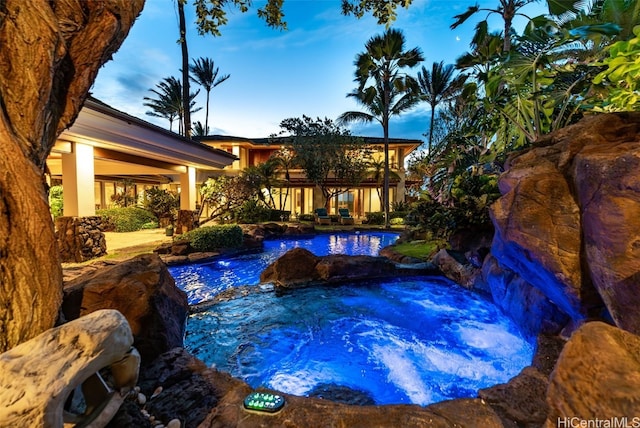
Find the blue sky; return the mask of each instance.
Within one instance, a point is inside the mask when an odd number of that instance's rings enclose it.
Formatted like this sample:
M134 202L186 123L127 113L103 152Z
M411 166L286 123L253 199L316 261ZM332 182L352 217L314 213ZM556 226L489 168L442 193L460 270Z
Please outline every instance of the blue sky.
M206 57L213 58L221 74L230 74L231 78L211 91L209 124L211 133L244 137L266 137L280 130L279 123L286 118L303 116L336 118L343 112L361 108L345 95L354 89L354 60L369 38L385 30L370 17L359 19L340 15L340 0L285 0L284 8L288 31L269 29L255 14L255 7L245 14L229 9L229 23L221 29L222 37L199 36L194 23L193 8L189 0L186 7L189 54L191 58ZM149 91L166 76L180 77L181 57L178 43L178 20L175 0L147 0L143 11L120 49L101 70L91 90L95 97L119 110L164 127L169 128L168 120L147 116L143 96L155 96ZM399 15L393 27L404 31L407 48L420 47L426 60L409 73L416 75L421 66L430 67L433 62L452 63L468 50L474 26L483 15L479 14L454 31L449 28L455 16L474 4L476 0L415 0L409 9L399 9ZM428 127L430 112L427 104L422 104L413 110L393 119L390 126L390 137L423 139ZM364 136L382 136L381 126L376 124L351 126L352 133ZM196 102L203 107L191 120L204 122L205 94L203 89ZM545 12L542 3L526 6L523 11L534 17ZM498 0L479 0L481 6L496 7ZM501 20L496 18L489 20L493 30L501 29ZM260 0L254 0L254 7L263 4ZM524 25L521 21L516 23L516 27Z

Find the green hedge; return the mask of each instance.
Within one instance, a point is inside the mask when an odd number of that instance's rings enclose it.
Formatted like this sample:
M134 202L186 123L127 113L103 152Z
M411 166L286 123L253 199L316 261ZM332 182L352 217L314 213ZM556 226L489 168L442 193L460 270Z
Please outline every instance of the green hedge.
M49 198L50 210L54 218L56 218L63 215L63 189L61 185L53 186L49 189Z
M98 210L96 214L106 219L110 224L110 228L116 232L129 232L141 230L146 225L152 222L157 223L157 219L154 214L144 209L136 207L128 207L124 208L115 208L102 210Z
M315 220L315 218L313 214L302 214L298 216L299 221L303 221L314 222Z
M202 227L190 231L182 235L181 238L188 240L193 248L199 251L212 251L223 248L236 248L241 246L243 242L243 233L241 228L237 225L219 225Z

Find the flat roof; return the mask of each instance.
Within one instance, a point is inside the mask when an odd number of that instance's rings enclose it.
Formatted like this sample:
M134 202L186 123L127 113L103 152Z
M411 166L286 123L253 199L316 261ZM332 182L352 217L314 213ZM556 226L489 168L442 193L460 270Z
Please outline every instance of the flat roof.
M199 141L213 143L235 143L269 147L270 146L278 146L285 142L290 136L267 138L249 138L233 136L228 136L217 134L213 135L193 137ZM416 148L424 143L422 140L414 139L389 138L388 140L389 144L394 145L411 146L409 147ZM361 139L367 144L376 145L380 145L384 144L384 139L381 137L370 137L353 135L352 137Z
M78 141L115 151L120 151L135 156L145 157L165 162L197 167L201 169L214 168L223 168L238 159L235 155L188 138L115 109L94 98L90 97L85 102L75 122L59 136L58 140L65 141Z

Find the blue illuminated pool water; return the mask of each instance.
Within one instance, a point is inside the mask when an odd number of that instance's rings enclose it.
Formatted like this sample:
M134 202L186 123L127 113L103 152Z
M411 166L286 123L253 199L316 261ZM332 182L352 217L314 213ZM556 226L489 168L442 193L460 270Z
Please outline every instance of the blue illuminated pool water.
M290 238L264 241L264 251L260 253L247 254L235 257L221 258L209 263L173 266L168 269L176 281L177 285L187 293L189 304L194 304L211 299L216 294L231 287L242 285L258 285L260 274L265 268L288 250L300 247L305 248L319 256L334 254L365 255L378 255L379 250L394 243L398 237L398 233L382 232L368 232L364 233L353 233L323 234L302 238Z
M479 389L508 381L532 361L533 345L520 334L514 324L486 299L443 278L406 279L326 288L306 288L278 297L273 292L256 294L217 304L205 312L194 314L189 318L185 346L190 352L208 364L242 379L254 387L263 386L296 395L306 396L317 387L326 384L344 386L366 393L378 404L428 404L452 398L476 397Z
M244 380L254 387L263 386L296 395L307 395L317 388L329 384L364 392L378 404L397 404L410 403L424 405L452 398L476 397L479 389L507 381L531 362L534 347L531 341L521 335L517 328L492 302L441 277L415 277L344 285L337 287L315 287L297 290L279 296L272 292L257 292L244 297L218 303L203 312L192 314L188 320L185 347L204 362ZM221 259L212 263L170 267L178 286L188 292L190 304L201 302L230 287L257 284L262 270L283 253L294 247L304 247L319 255L346 253L376 255L381 248L394 242L398 235L386 233L320 235L309 239L265 241L265 253Z

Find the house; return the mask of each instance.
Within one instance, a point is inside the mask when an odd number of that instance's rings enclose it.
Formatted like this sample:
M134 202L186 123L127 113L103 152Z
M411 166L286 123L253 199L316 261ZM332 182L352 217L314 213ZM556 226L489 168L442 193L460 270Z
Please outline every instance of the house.
M234 162L220 171L215 171L212 176L239 174L244 168L257 165L265 161L282 147L278 139L258 138L247 138L213 135L199 138L201 142L217 149L227 152L237 158ZM279 209L299 214L312 214L315 208L324 206L324 201L320 190L306 178L302 169L289 170L288 187L274 189L274 197ZM329 201L329 214L337 214L339 208L348 208L354 217L363 218L367 212L378 212L383 210L381 200L382 182L371 173L358 187L349 189ZM422 140L402 139L389 139L389 157L391 170L394 174L390 179L390 201L404 201L406 174L404 166L407 156L422 144ZM374 162L384 159L382 138L363 137L364 143L372 147L376 150L372 155ZM344 183L334 182L337 188L344 187Z
M53 184L63 184L64 216L79 217L94 216L97 209L114 207L113 198L127 190L137 197L148 187L159 186L180 193L180 210L195 210L199 200L198 186L208 178L223 175L238 175L245 167L261 164L282 147L277 140L266 138L248 138L216 135L203 137L195 141L115 109L89 96L72 126L60 135L46 163ZM288 186L273 191L279 209L299 214L311 214L315 208L325 205L322 194L300 169L290 170ZM329 202L329 212L336 215L339 208L348 208L354 217L364 217L367 212L383 211L380 197L382 185L380 178L370 175L358 186L340 194ZM404 201L406 177L404 166L407 156L421 145L421 140L389 139L390 166L393 173L390 182L390 201ZM373 160L383 160L383 138L363 137L364 142L378 150L373 153ZM338 188L345 184L336 181L334 185Z
M82 217L93 216L97 208L107 208L113 205L112 197L122 191L127 184L133 195L139 195L148 186L159 186L180 192L181 210L195 210L199 195L196 186L214 171L223 169L237 160L233 154L186 138L162 128L117 110L93 98L88 98L73 125L60 135L47 160L49 174L53 183L61 182L63 186L64 216Z

